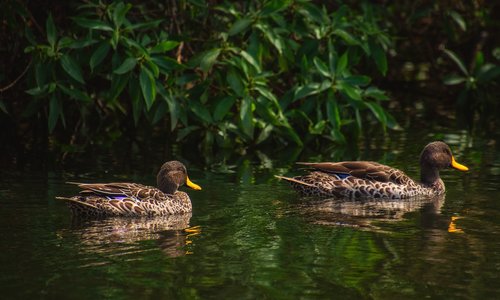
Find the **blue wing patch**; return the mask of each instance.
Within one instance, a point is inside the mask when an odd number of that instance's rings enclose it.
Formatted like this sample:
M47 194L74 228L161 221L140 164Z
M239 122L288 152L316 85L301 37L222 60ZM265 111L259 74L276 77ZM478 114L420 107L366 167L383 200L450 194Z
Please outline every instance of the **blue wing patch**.
M352 175L345 173L335 173L335 174L338 178L342 180L343 179L347 178L348 177Z

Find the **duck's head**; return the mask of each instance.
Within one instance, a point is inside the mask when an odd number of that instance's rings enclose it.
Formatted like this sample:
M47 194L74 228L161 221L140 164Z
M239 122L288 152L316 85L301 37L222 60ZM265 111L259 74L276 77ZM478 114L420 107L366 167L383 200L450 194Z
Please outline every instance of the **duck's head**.
M439 170L450 167L462 171L468 171L468 167L465 166L457 162L452 154L450 147L445 143L440 141L436 141L428 144L423 150L420 156L421 173L421 180L426 183L430 183L439 178Z
M188 178L186 167L181 162L177 161L169 161L164 163L161 168L157 175L157 185L160 190L165 193L169 194L173 194L177 191L179 187L185 184L189 187L195 190L201 190L200 186L190 181L189 176Z

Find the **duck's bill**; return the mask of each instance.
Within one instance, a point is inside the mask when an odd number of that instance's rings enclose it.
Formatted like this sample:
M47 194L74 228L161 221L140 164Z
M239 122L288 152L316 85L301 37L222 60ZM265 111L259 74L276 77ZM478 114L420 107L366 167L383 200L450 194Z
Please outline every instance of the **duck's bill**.
M469 169L469 168L457 162L456 161L454 157L452 155L452 161L451 166L456 169L462 171L468 171Z
M198 185L194 183L187 177L186 178L186 185L191 188L195 190L201 190L202 188Z

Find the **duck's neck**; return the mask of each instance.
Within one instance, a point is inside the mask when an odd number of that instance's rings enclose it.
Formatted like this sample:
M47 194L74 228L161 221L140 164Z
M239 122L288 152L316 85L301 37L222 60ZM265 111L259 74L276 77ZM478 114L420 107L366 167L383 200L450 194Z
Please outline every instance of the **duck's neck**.
M429 166L425 164L421 164L421 174L420 179L421 183L428 186L432 186L441 181L439 174L439 169L434 167Z
M178 185L170 181L164 179L160 179L160 177L157 181L158 190L159 188L163 193L173 195L177 191L178 187Z

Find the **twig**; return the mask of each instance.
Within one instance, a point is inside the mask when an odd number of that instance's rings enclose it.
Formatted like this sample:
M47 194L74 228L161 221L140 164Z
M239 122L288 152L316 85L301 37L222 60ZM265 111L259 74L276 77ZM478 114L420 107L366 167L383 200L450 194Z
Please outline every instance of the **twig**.
M30 60L30 61L26 67L20 75L12 82L6 86L1 88L0 89L0 93L5 91L11 88L25 75L32 63L32 60Z

